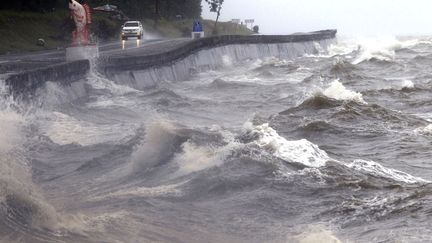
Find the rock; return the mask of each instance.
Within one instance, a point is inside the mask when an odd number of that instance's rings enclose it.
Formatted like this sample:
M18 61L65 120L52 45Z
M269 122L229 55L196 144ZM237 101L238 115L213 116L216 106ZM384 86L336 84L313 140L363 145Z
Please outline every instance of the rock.
M46 44L44 39L40 38L37 40L37 41L36 45L39 46L44 47L45 45Z

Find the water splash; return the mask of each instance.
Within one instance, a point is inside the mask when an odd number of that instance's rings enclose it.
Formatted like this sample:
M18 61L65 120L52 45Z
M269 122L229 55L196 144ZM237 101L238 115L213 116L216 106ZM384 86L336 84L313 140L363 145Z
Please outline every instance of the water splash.
M338 80L334 80L326 90L324 90L323 94L328 97L331 98L338 100L350 100L358 102L363 104L367 104L363 99L362 94L360 93L349 90Z
M267 151L271 151L273 155L281 159L302 164L309 167L323 167L329 159L330 159L325 151L321 150L318 146L304 139L294 141L290 141L280 136L274 129L270 127L268 123L256 126L254 126L249 121L244 127L247 133L251 134L253 136L257 136L258 138L255 142L259 147Z

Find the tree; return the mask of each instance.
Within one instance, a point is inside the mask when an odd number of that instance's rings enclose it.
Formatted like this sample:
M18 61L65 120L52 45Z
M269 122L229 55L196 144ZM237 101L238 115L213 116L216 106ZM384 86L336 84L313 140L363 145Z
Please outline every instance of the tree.
M217 17L214 26L213 30L213 34L217 34L217 28L216 30L217 25L220 15L220 14L224 0L205 0L209 5L210 6L210 10L211 12L215 12L217 15Z
M43 12L51 11L56 7L57 3L57 0L42 0L44 1L38 0L18 0L6 1L2 0L0 4L0 10L5 9L20 11L24 11Z
M201 17L201 0L83 0L91 7L95 7L107 4L115 5L127 16L133 19L158 19L162 18L170 20L175 19L177 15L181 15L185 18L197 19ZM6 9L9 10L39 12L48 12L54 9L67 10L68 8L68 0L0 0L0 10Z

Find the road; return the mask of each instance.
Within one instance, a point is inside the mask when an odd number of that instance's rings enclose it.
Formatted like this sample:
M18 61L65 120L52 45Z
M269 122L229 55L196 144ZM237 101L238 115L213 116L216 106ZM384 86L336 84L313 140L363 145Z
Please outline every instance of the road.
M156 53L167 49L176 44L189 41L190 39L186 38L172 39L161 39L154 38L141 40L132 39L125 41L111 41L98 44L100 56L124 56L140 54L144 53L149 54ZM18 54L0 55L0 75L6 75L14 73L46 66L51 64L65 62L65 48L58 48L60 49L34 52L22 54Z

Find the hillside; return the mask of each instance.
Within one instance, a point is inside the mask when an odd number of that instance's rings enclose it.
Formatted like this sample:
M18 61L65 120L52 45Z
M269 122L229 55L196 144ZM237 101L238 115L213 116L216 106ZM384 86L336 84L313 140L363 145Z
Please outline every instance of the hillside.
M43 50L48 49L63 48L69 44L71 38L70 33L74 27L73 23L70 19L67 11L56 11L48 13L23 12L5 11L0 11L0 54ZM183 20L170 21L163 19L156 21L143 18L142 22L146 31L156 36L170 38L185 37L189 37L193 20L189 19ZM108 15L101 13L95 13L93 16L92 32L95 40L103 41L118 40L122 22L111 19ZM251 34L250 30L243 26L230 23L224 23L218 23L218 34L237 34L244 35ZM212 32L214 22L209 20L203 21L205 31L207 36ZM44 39L46 45L43 47L37 45L37 40L40 38Z

